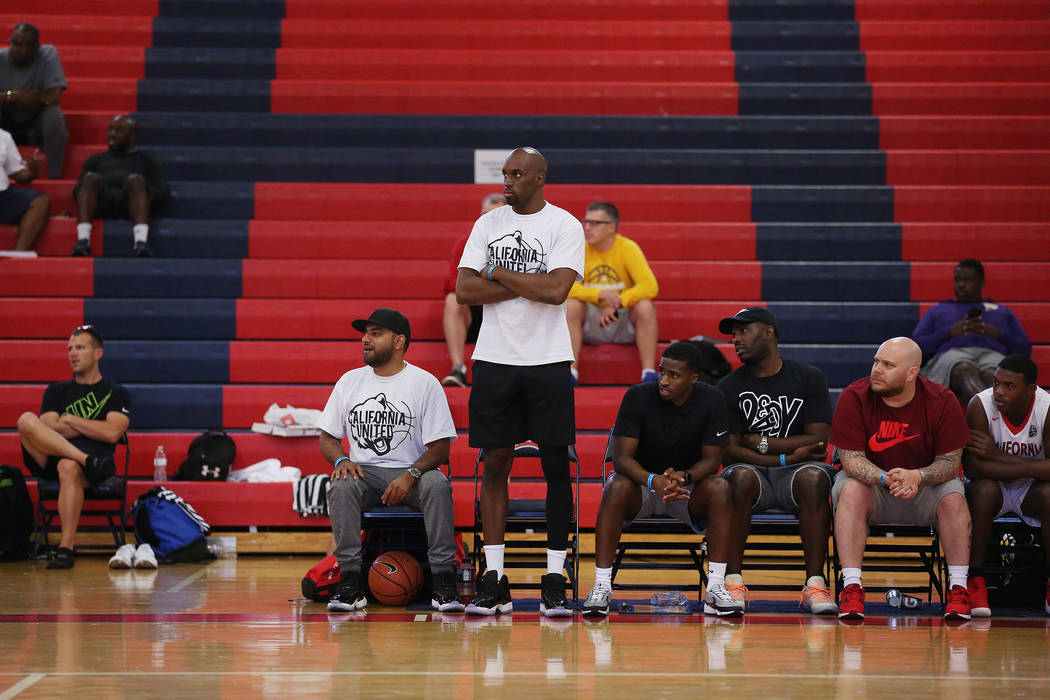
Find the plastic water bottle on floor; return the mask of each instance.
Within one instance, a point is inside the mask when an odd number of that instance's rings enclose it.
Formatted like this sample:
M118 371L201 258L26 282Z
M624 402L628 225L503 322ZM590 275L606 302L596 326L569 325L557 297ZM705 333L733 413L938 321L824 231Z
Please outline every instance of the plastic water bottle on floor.
M166 477L167 459L166 454L162 445L158 445L154 459L154 481L162 483L166 482Z
M476 584L475 569L472 562L465 558L456 571L457 595L460 601L465 604L470 603L476 595Z
M654 606L663 607L671 607L684 606L688 600L687 596L681 592L676 590L670 591L658 591L653 593L650 598L650 604Z
M891 589L886 592L886 598L887 602L891 607L907 609L918 609L921 605L921 599L910 595L904 594L899 589Z

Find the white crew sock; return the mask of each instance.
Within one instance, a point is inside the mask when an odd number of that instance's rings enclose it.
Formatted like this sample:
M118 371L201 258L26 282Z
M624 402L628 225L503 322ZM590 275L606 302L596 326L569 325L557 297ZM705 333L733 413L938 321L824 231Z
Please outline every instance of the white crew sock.
M546 549L547 565L547 574L562 574L567 553L567 550L554 550Z
M595 567L595 583L596 585L604 583L607 586L611 588L612 571L612 567L603 568L599 567Z
M949 577L949 589L956 586L960 586L963 588L967 588L968 565L961 566L947 566Z
M861 585L861 568L842 567L843 583L843 587L853 584Z
M92 222L85 222L83 223L78 223L76 227L78 241L88 241L92 231Z
M148 235L149 228L148 224L135 224L132 229L134 241L135 243L146 242Z
M724 584L725 574L727 567L727 563L725 562L718 563L714 562L709 562L708 583L708 589L718 585Z
M504 559L505 545L502 544L498 545L484 545L483 547L485 554L486 570L495 570L497 573L497 578L501 579L504 574Z

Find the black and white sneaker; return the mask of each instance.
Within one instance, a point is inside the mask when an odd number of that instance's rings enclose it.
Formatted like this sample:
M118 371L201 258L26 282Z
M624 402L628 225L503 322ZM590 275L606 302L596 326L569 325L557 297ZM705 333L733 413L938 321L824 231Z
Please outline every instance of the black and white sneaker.
M46 566L47 569L69 569L73 568L75 561L74 550L63 547L59 547L53 558L49 560Z
M153 253L145 241L139 241L134 243L132 251L132 255L135 257L153 257Z
M549 573L542 576L541 581L541 595L540 610L541 614L547 617L571 617L574 611L569 607L565 594L567 582L562 574Z
M432 608L438 612L457 613L464 612L464 606L458 597L456 587L455 572L434 573L432 579Z
M344 572L340 585L328 603L327 612L351 612L362 609L367 605L367 599L361 589L359 572L351 573Z
M609 613L612 596L611 588L608 584L602 583L596 583L589 593L584 605L584 614L588 616L597 617L606 617Z
M466 369L464 365L460 364L454 366L446 377L442 381L442 385L446 387L467 387L468 383L466 375Z
M477 593L473 601L466 606L466 614L473 615L491 616L499 613L509 613L513 611L513 605L510 593L509 582L506 575L498 579L496 570L489 570L478 581L478 588Z
M91 247L88 240L78 240L75 245L71 253L71 257L91 257Z

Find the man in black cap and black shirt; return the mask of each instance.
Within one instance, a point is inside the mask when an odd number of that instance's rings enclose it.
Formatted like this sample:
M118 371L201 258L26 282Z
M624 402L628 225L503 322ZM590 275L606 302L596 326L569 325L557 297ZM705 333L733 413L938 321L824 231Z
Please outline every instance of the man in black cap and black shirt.
M45 391L39 417L31 412L22 413L17 424L25 466L38 478L61 482L58 503L61 524L61 540L57 554L46 566L50 569L68 569L74 566L74 541L86 489L96 485L115 475L114 453L116 445L129 426L130 398L125 388L102 377L98 365L103 353L101 334L91 325L83 325L74 329L66 348L74 377L68 381L50 384Z
M730 445L725 449L723 475L731 484L738 518L734 525L726 586L740 600L747 598L741 574L743 553L750 527L750 515L774 508L798 514L806 569L801 603L814 614L833 614L838 611L823 575L831 520L829 497L833 471L825 464L832 414L826 381L819 368L780 357L778 348L779 330L775 317L763 307L748 307L719 322L719 331L732 336L734 348L743 365L718 382L729 408Z

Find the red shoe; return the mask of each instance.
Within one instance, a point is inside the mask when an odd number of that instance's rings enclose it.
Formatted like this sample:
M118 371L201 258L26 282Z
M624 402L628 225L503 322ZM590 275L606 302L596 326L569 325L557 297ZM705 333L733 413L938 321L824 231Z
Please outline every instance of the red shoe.
M850 584L841 591L839 597L839 618L859 620L864 618L864 609L865 591L859 584Z
M944 616L944 620L969 620L971 617L971 609L967 589L958 585L953 587L947 592Z
M990 617L991 613L988 601L988 596L986 582L984 577L970 577L967 583L968 596L971 608L970 613L972 617Z

